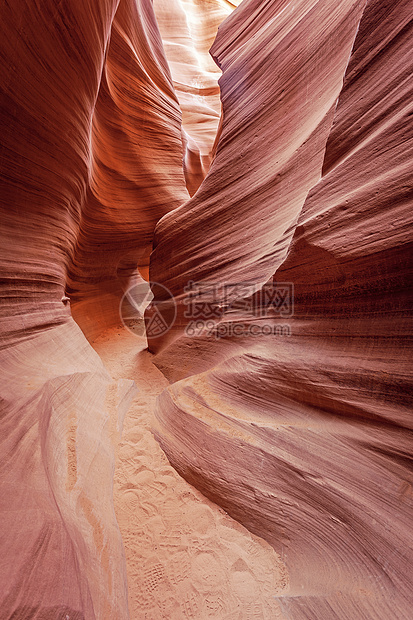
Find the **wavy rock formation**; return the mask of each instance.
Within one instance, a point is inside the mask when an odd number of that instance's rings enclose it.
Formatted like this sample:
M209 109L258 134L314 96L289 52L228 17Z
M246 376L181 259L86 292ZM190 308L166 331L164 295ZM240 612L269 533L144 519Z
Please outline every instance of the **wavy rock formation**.
M99 91L94 113L91 139L92 155L90 184L83 208L79 234L70 271L69 293L77 303L73 314L86 334L94 336L105 326L119 322L119 302L131 276L135 273L137 264L142 274L146 274L155 224L163 215L188 199L182 165L181 116L151 3L146 1L124 0L119 5L114 18Z
M109 409L117 408L122 417L133 393L131 381L113 381L73 320L65 293L70 269L71 295L79 303L76 315L86 333L111 322L123 288L138 264L144 269L156 220L187 198L182 167L181 119L151 2L145 0L44 2L17 1L0 5L1 144L0 149L1 264L2 270L0 324L2 372L1 501L2 560L0 609L2 618L128 618L124 551L113 509L113 443L121 428L110 428Z
M185 322L184 290L189 280L229 284L253 281L256 287L265 283L285 257L297 219L308 192L320 178L325 144L364 2L346 1L337 3L332 11L320 2L301 2L293 9L288 4L268 3L264 9L259 1L242 3L222 25L211 52L224 73L220 81L223 110L223 120L219 146L209 174L195 196L181 207L162 219L157 226L150 270L151 280L165 284L178 301L178 317L174 332L150 342L150 349L158 352ZM336 45L332 46L332 37L339 37Z
M0 356L2 369L2 412L0 514L2 536L1 597L1 617L19 620L37 618L128 618L125 562L122 542L114 514L112 492L114 463L113 442L120 432L123 418L134 394L133 381L114 382L75 323L71 321L2 351ZM119 420L117 428L110 425L108 405L118 408Z
M195 198L159 223L152 267L153 278L167 285L184 307L186 282L264 284L275 271L274 282L294 284L294 317L281 319L263 316L269 326L286 325L291 337L213 338L228 333L233 314L222 315L213 336L175 340L189 321L181 310L179 329L151 343L163 367L179 352L177 377L203 372L173 384L159 397L157 437L177 471L246 526L269 541L283 557L290 574L290 592L280 600L290 618L410 618L413 603L409 583L413 560L409 541L412 526L411 425L411 377L409 373L411 320L409 288L412 274L409 229L412 217L411 153L411 18L408 1L334 4L334 12L322 2L278 3L261 8L258 2L244 2L221 27L213 51L224 72L221 81L224 111L222 136L212 170ZM227 302L218 287L201 299L216 309ZM238 320L249 326L255 319L238 310ZM174 247L174 268L168 261L169 248ZM237 108L239 96L246 104Z
M13 0L0 3L0 231L0 340L1 382L0 491L1 559L0 616L5 619L118 620L129 618L125 555L113 505L114 448L135 389L130 378L113 380L86 339L119 322L119 301L131 283L147 275L155 228L155 242L150 261L151 280L166 286L175 295L172 301L157 288L146 318L177 306L176 324L163 336L148 335L158 365L174 382L159 397L155 431L171 462L185 478L261 538L269 567L261 589L272 601L261 607L294 618L408 620L413 605L408 580L412 567L410 536L412 524L411 436L408 320L411 201L411 12L408 0L267 1L133 0ZM225 515L228 540L219 549L231 549L223 575L232 572L234 601L244 600L245 609L231 611L233 620L254 612L255 579L243 557L241 530L234 534ZM189 317L187 284L203 282L201 319L212 317L217 327L198 339L185 335ZM294 284L294 316L273 317L262 291L275 290L279 283ZM209 565L212 552L197 559L195 578L211 613L222 608L207 584L220 585ZM290 589L275 601L275 548L288 568ZM136 573L149 590L163 575L155 556ZM251 336L255 322L291 336ZM204 54L223 15L228 14L211 49L219 70ZM132 462L133 506L143 477ZM216 80L221 69L222 122ZM157 472L164 486L168 478L161 461ZM212 511L198 507L199 514L213 523ZM134 373L136 359L131 352L128 373ZM194 614L190 595L184 613Z

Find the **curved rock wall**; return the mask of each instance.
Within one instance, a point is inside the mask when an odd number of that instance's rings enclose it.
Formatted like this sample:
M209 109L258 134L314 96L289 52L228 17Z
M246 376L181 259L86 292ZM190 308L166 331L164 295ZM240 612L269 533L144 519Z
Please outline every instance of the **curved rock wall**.
M61 301L66 281L65 269L77 236L81 208L86 194L90 155L90 130L111 23L117 4L114 0L107 0L93 7L93 3L67 3L56 6L53 2L35 3L18 0L12 4L1 3L1 91L2 103L1 172L2 292L2 334L13 341L26 338L39 328L65 322L68 314Z
M165 337L148 339L159 365L173 365L172 378L188 377L171 385L160 397L156 433L174 466L192 483L280 552L290 571L290 592L280 600L288 616L299 618L409 619L412 603L408 580L413 567L409 543L412 510L409 319L411 191L411 23L409 1L370 0L243 2L185 0L154 3L171 65L170 72L150 0L67 0L63 2L14 0L0 4L0 82L1 104L0 185L1 232L0 333L2 434L0 439L2 560L0 609L5 618L119 619L128 617L124 554L112 503L113 447L134 389L131 381L113 381L73 320L71 312L87 335L119 320L119 299L138 269L146 276L153 233L159 219L150 267L151 279L169 287L179 308L176 324ZM184 337L186 286L189 280L217 285L245 283L244 294L251 295L267 282L294 284L295 315L281 320L263 314L270 327L286 326L289 336L252 338L214 334L197 339ZM211 51L220 68L223 115L215 147L212 143L219 112L216 100L216 71L210 60L200 59L222 14L229 12ZM206 300L219 314L231 300L218 297ZM212 153L216 153L207 177L190 201L184 180L192 195L206 172ZM220 318L227 332L236 318L229 312ZM249 325L254 319L238 311L237 319ZM111 427L109 411L118 410L118 423ZM178 96L183 110L185 133L183 141ZM199 67L200 85L190 84Z
M0 352L2 372L2 412L0 509L2 564L0 575L1 589L1 617L22 620L50 618L67 619L128 618L126 574L123 546L114 514L112 493L114 464L113 443L120 432L122 419L134 394L133 383L113 381L75 323L72 320ZM108 407L117 407L119 418L118 426L112 427Z
M91 142L91 177L87 195L82 211L82 220L70 272L69 294L77 304L74 309L75 317L87 335L94 335L106 325L119 322L119 301L138 265L142 275L147 276L149 256L155 224L162 216L188 199L182 166L183 148L181 133L181 116L151 3L141 0L122 0L115 14L101 82L93 119Z
M297 66L303 52L295 58L294 31L282 30L280 19L290 20L290 5L278 3L273 21L252 10L254 3L243 3L220 30L214 49L223 70L224 130L209 177L195 199L159 223L153 269L179 296L184 280L225 282L265 282L273 265L274 283L294 284L294 317L281 319L265 316L266 324L287 327L289 335L214 339L220 332L198 338L180 338L158 354L162 368L178 351L182 375L196 375L175 383L159 398L157 436L171 461L186 478L253 531L269 540L285 560L290 574L290 593L281 600L288 618L410 618L412 600L409 579L413 561L409 541L412 524L411 430L410 311L412 190L411 181L411 65L408 40L412 36L408 2L376 2L334 5L338 13L323 14L324 3L299 3L309 40L320 41L315 28L325 31L322 15L331 20L330 47L344 40L345 8L357 35L345 75L328 140L319 141L309 161L292 161L300 176L266 176L266 164L278 151L285 127L285 145L292 144L301 116L288 126L288 106L282 116L263 122L271 104L271 89L261 116L261 128L249 136L249 145L258 140L272 148L244 151L239 148L242 136L254 127L254 114L246 120L225 104L241 92L259 102L253 76L236 66L246 21L242 10L251 11L250 29L257 28L250 44L258 47L272 27L271 44L283 37L295 78L280 83L278 99L301 87L301 101L305 101L306 83L298 80ZM339 67L328 47L316 46L322 58L309 54L309 73L325 94L329 75ZM167 272L157 259L174 244L180 248L178 266ZM315 166L317 155L323 158L321 179L316 183L305 174L306 167ZM265 178L275 199L266 206L264 193L250 190ZM292 210L288 198L301 187L309 195ZM221 153L228 153L234 148L233 165L219 167ZM211 211L201 207L200 195L206 205L217 204L214 216L202 226ZM310 82L311 101L315 106L322 101ZM278 75L281 53L273 57L273 74ZM256 168L243 166L243 159L256 156ZM255 319L239 312L238 320L248 325ZM186 244L182 237L182 226L192 230ZM231 326L231 314L221 317L221 325ZM225 133L231 121L239 132ZM206 229L212 243L203 243ZM166 337L154 350L167 346ZM289 209L283 219L282 206L288 204ZM317 115L305 105L310 119ZM231 46L225 34L235 35ZM261 17L267 29L258 29ZM233 77L228 94L224 86ZM217 182L227 172L226 183Z
M175 336L184 323L184 289L189 280L233 283L253 281L258 286L265 283L285 257L297 219L308 192L320 177L325 145L333 118L333 114L364 2L346 0L335 4L332 11L321 2L299 2L294 9L287 3L267 3L264 9L258 1L243 2L222 25L211 52L224 72L220 80L223 110L223 122L217 153L208 175L196 195L181 207L162 219L157 226L150 270L151 280L165 284L179 301L178 317L174 332L169 332L168 339ZM166 338L150 341L150 349L157 352L166 344ZM331 45L336 36L338 45Z
M151 2L128 0L85 0L29 2L18 0L0 5L0 41L1 143L0 148L1 268L1 403L2 429L0 445L2 559L0 597L1 617L19 620L36 618L119 619L128 617L126 574L123 547L113 508L113 444L122 427L112 428L109 413L114 407L122 418L133 392L132 381L114 382L72 318L66 291L70 269L70 293L77 318L86 332L119 319L119 296L137 265L146 268L154 225L162 215L188 198L182 167L181 119Z

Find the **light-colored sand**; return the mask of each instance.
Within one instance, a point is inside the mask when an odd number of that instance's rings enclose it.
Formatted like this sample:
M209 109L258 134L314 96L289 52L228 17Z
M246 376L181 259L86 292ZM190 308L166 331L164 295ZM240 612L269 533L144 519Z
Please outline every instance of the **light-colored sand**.
M283 618L276 596L287 588L286 571L279 557L267 543L251 534L182 479L171 466L150 431L154 405L157 395L169 384L161 372L151 362L152 355L145 350L146 341L121 328L115 328L106 332L92 344L115 379L134 379L139 391L125 419L122 436L117 448L117 461L114 479L115 509L125 547L128 574L129 606L132 620L183 620L187 618L225 620L272 619Z

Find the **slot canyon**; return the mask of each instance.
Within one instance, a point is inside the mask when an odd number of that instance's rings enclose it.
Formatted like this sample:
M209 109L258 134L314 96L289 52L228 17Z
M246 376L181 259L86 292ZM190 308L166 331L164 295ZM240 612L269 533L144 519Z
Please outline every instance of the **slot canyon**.
M413 616L412 360L413 78L413 0L0 0L0 229L0 405L0 620L410 620Z

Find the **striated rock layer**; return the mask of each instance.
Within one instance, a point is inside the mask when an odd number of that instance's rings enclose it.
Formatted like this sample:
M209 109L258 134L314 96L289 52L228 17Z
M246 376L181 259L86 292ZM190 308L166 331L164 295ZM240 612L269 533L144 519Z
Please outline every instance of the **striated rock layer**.
M74 316L87 335L96 335L103 327L119 322L119 305L120 299L137 267L146 276L155 224L162 216L188 199L182 164L181 114L173 86L151 2L140 0L123 0L119 5L114 18L100 86L93 117L91 141L91 178L82 211L80 229L70 269L69 293L75 302Z
M179 472L237 519L270 542L282 556L290 573L290 593L280 601L291 618L409 619L413 602L408 578L412 571L411 380L411 315L410 311L412 188L410 171L412 150L410 19L409 2L372 1L367 3L336 2L333 9L320 2L272 3L244 2L221 27L212 51L224 71L221 81L224 108L223 131L212 170L195 198L159 223L151 268L153 276L170 287L182 304L187 280L232 283L248 281L263 285L274 272L274 282L294 284L294 317L279 319L264 317L268 325L286 325L291 336L243 338L179 338L186 321L182 311L179 329L165 338L152 340L162 368L179 351L175 376L189 377L173 384L159 397L156 436ZM216 288L213 300L217 308L225 302ZM249 325L255 319L238 312L238 319ZM221 325L231 326L232 314L222 315ZM174 247L174 267L168 261L169 250ZM246 105L235 106L240 96Z
M114 463L113 444L121 430L123 417L134 394L133 381L114 382L76 324L71 321L0 352L2 372L2 412L0 510L2 557L0 571L1 593L1 618L29 619L36 618L128 618L125 560L121 537L114 514L112 492ZM119 418L117 426L110 426L108 404L118 409Z
M222 25L211 52L224 73L220 81L223 110L223 121L217 153L208 175L195 196L181 207L163 218L157 226L150 270L151 280L167 285L178 301L178 316L175 332L185 324L184 290L189 280L232 283L254 282L256 287L265 283L284 259L307 193L320 177L325 144L364 2L343 0L327 10L323 2L299 2L294 9L287 3L269 3L263 8L260 2L243 2ZM170 331L167 336L149 342L151 350L158 352L175 333Z
M78 301L76 315L85 333L118 319L119 298L138 264L144 270L155 224L162 215L188 198L182 167L181 117L150 0L74 0L63 2L18 0L0 5L0 50L1 136L0 155L1 263L2 275L0 286L1 402L2 431L0 440L2 557L0 575L1 618L52 618L119 619L128 617L126 576L123 546L113 510L113 444L122 427L111 428L108 411L118 408L120 418L125 413L133 391L131 381L113 381L71 317L69 299L64 295L69 280L72 299Z
M411 11L407 0L270 1L248 0L241 2L185 0L155 4L172 69L170 73L151 0L67 0L63 2L14 0L0 4L0 90L1 102L0 197L2 246L0 251L1 465L0 511L2 543L0 607L3 618L120 619L128 617L125 557L113 507L113 448L135 388L130 380L113 381L85 338L119 322L119 300L139 271L146 277L155 226L156 238L150 266L151 278L171 289L179 310L174 328L160 338L149 337L149 346L174 382L159 398L156 434L179 472L253 532L263 537L280 553L290 573L290 591L278 601L292 618L409 619L412 605L408 579L412 569L410 534L412 523L411 438L408 312L411 244L407 226L411 219ZM235 320L251 326L255 320L232 302L258 303L260 287L271 281L294 284L295 315L278 320L261 312L261 324L287 327L286 337L227 336ZM187 283L205 281L214 289L205 306L222 321L215 332L198 340L186 337ZM212 31L223 14L229 12L211 52L223 74L220 82L223 112L216 145L211 145L219 113L214 65L199 58L211 41ZM222 297L222 286L241 284L245 298ZM148 315L170 303L156 297ZM118 410L117 424L111 425L109 411ZM184 134L175 86L183 109ZM215 153L208 175L194 194ZM199 84L189 83L200 67Z

